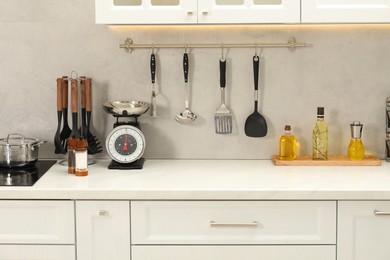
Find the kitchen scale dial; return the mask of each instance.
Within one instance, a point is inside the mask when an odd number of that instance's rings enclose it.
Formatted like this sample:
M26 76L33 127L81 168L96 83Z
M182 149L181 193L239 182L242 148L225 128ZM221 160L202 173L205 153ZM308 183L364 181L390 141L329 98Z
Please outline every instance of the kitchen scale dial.
M141 158L144 152L145 148L145 138L143 134L140 129L134 126L130 125L121 125L114 128L108 135L106 141L106 145L107 151L110 157L115 161L119 163L125 163L123 164L131 163Z

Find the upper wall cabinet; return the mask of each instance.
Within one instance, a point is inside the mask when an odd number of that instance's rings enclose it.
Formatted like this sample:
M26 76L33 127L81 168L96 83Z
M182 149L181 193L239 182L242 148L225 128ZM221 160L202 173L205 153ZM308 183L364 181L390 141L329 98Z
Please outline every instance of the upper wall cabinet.
M101 24L194 24L198 23L203 24L220 24L259 23L300 23L300 0L95 0L96 10L96 23Z
M96 23L101 24L193 24L197 23L197 0L95 0L96 18Z
M229 23L300 23L300 0L198 0L198 22L206 24Z
M390 22L390 0L302 0L302 23L386 23Z

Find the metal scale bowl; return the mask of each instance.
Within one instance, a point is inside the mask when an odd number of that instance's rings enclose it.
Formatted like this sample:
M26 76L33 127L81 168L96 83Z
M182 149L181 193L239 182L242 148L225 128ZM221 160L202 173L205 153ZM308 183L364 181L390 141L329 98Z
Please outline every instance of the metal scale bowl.
M113 130L109 133L106 139L106 149L109 155L112 159L112 161L108 167L110 169L142 169L144 161L143 155L146 143L145 138L140 128L137 118L149 110L149 106L146 102L136 101L110 101L104 103L103 106L104 110L109 114L113 115L117 119L113 126Z

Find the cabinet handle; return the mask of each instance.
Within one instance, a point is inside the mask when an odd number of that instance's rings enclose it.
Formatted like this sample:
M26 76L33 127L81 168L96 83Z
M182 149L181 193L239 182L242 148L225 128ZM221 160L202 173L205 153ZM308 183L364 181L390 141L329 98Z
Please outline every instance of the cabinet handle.
M98 215L101 216L109 216L109 211L105 210L99 210L99 211Z
M258 222L255 221L250 223L220 223L212 221L210 221L210 227L254 227L254 228L258 227Z
M207 10L203 10L202 13L202 15L208 15L208 11Z
M390 212L389 211L385 212L387 211L382 211L374 210L374 215L377 216L390 216Z
M186 13L189 15L193 15L193 10L190 10Z

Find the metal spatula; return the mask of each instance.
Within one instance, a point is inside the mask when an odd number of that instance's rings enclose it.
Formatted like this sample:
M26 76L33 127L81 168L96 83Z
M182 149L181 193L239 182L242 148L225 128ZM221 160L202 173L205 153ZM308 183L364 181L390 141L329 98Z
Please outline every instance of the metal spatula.
M226 75L226 59L221 59L219 60L220 68L220 78L221 100L221 105L217 110L214 116L215 122L215 128L216 134L227 134L232 133L232 115L225 103L225 97Z

